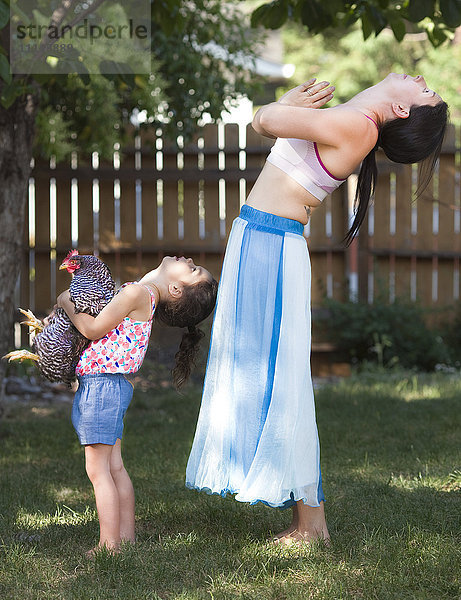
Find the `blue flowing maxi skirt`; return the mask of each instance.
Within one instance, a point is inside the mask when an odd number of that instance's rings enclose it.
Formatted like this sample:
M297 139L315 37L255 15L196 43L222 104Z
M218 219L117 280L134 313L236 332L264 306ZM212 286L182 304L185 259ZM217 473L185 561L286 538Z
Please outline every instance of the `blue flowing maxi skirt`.
M260 501L272 507L286 507L299 500L311 506L318 506L323 499L319 461L319 447L310 364L311 336L311 317L310 302L311 278L309 254L301 223L257 210L245 204L233 224L226 251L219 287L200 413L186 473L186 487L222 495L235 494L236 500L253 504Z

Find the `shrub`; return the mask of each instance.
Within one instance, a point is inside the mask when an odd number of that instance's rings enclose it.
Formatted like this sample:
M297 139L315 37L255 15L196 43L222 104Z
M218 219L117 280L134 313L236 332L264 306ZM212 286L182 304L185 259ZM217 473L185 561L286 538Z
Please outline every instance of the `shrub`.
M327 299L325 303L328 317L323 323L328 338L353 362L373 361L382 366L391 366L397 364L405 368L415 368L428 371L433 370L436 364L449 362L448 351L441 338L436 331L429 329L425 321L423 309L417 304L398 299L392 305L379 300L372 304L361 302L343 302Z
M441 333L445 344L446 344L449 355L449 364L455 366L459 367L461 360L461 302L457 302L453 308L450 318L446 319L442 324L441 329Z

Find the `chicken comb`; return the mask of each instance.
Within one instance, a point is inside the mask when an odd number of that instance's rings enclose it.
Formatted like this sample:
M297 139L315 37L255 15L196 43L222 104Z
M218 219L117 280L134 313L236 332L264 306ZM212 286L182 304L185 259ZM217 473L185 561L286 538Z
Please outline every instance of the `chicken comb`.
M73 251L72 249L66 257L65 260L68 260L74 256L78 255L78 250L74 249Z

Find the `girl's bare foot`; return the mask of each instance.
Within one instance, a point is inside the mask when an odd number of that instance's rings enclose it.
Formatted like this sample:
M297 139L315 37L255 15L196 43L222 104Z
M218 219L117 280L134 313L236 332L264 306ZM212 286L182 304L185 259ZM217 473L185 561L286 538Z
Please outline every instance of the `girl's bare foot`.
M120 552L120 545L114 546L108 546L105 544L103 545L98 545L85 553L86 557L89 559L95 559L96 555L102 552L112 555L119 554Z

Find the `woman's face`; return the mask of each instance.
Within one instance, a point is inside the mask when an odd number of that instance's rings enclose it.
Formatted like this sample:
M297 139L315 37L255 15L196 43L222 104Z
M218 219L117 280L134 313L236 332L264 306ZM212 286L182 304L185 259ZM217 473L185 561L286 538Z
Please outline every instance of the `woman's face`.
M160 268L166 273L168 278L172 281L178 281L185 285L193 285L202 281L211 281L212 277L209 271L202 267L196 265L191 258L180 257L172 256L174 257L166 256L162 261Z
M416 105L418 106L427 104L430 105L435 105L442 101L442 98L433 90L428 87L424 78L420 75L413 77L407 74L391 73L380 83L388 87L396 102L404 102L411 106Z

